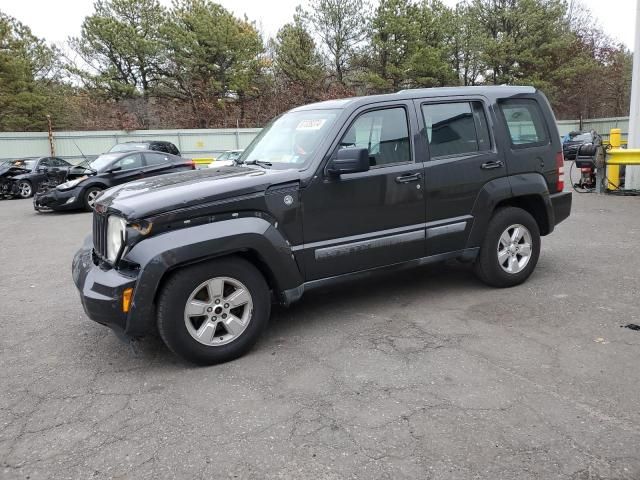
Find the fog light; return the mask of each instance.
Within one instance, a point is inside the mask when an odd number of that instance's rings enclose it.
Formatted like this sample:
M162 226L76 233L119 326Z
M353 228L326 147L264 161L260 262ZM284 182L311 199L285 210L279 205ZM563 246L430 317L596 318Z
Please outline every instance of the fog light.
M127 288L123 291L122 298L122 310L124 313L128 313L130 309L131 303L132 298L133 288Z
M68 199L65 203L65 204L69 204L74 202L75 201L75 197L72 197Z

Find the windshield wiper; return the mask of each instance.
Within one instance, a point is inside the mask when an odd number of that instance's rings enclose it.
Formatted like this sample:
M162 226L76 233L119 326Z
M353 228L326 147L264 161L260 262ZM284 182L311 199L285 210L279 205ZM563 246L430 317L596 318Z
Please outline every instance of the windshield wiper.
M243 162L243 164L248 165L257 165L262 167L266 169L272 167L272 163L267 161L259 160L248 160Z

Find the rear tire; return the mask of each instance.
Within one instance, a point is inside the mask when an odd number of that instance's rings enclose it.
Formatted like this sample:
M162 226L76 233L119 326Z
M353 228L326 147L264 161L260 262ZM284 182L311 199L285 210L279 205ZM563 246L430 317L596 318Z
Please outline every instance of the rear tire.
M488 285L500 288L512 287L523 283L535 269L540 253L541 242L538 224L528 212L520 208L512 207L505 207L496 211L490 221L481 246L480 252L474 266L475 272L479 279Z
M157 323L160 336L169 349L185 360L202 365L209 365L233 360L247 353L257 341L269 321L271 305L270 290L262 274L250 263L239 257L228 257L184 268L172 275L161 291L158 303Z

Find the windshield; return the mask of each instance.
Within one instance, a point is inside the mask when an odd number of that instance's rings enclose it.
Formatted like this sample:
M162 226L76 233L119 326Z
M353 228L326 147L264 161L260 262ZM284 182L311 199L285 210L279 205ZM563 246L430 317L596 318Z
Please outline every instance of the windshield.
M265 127L244 152L241 158L242 162L262 161L271 163L276 168L300 167L309 160L326 133L331 127L341 110L312 110L287 113L275 119Z
M584 133L575 136L571 138L571 141L578 142L590 142L592 141L592 137L590 133Z
M118 144L113 146L108 152L123 152L137 150L147 150L147 143L124 143L122 144Z
M30 170L33 170L35 166L36 162L36 160L15 160L11 162L13 167L17 167L26 169Z
M110 165L112 162L122 156L122 155L114 153L108 153L99 156L88 164L89 168L96 171L96 172L100 172ZM78 165L82 167L82 164Z

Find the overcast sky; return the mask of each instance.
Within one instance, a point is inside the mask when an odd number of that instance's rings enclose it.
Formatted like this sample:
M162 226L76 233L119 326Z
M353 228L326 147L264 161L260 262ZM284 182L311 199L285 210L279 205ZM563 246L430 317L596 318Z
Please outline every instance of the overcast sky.
M62 43L70 36L78 35L83 18L93 12L93 0L0 0L0 10L16 18L30 27L35 34L51 42ZM246 15L257 24L261 31L268 36L273 36L282 25L291 20L296 6L305 0L218 0L218 2L239 16ZM611 37L625 43L631 50L634 45L634 29L636 0L581 0L591 10L596 20ZM455 5L458 0L443 0L450 5ZM169 7L171 0L159 0ZM610 15L614 10L616 15Z

